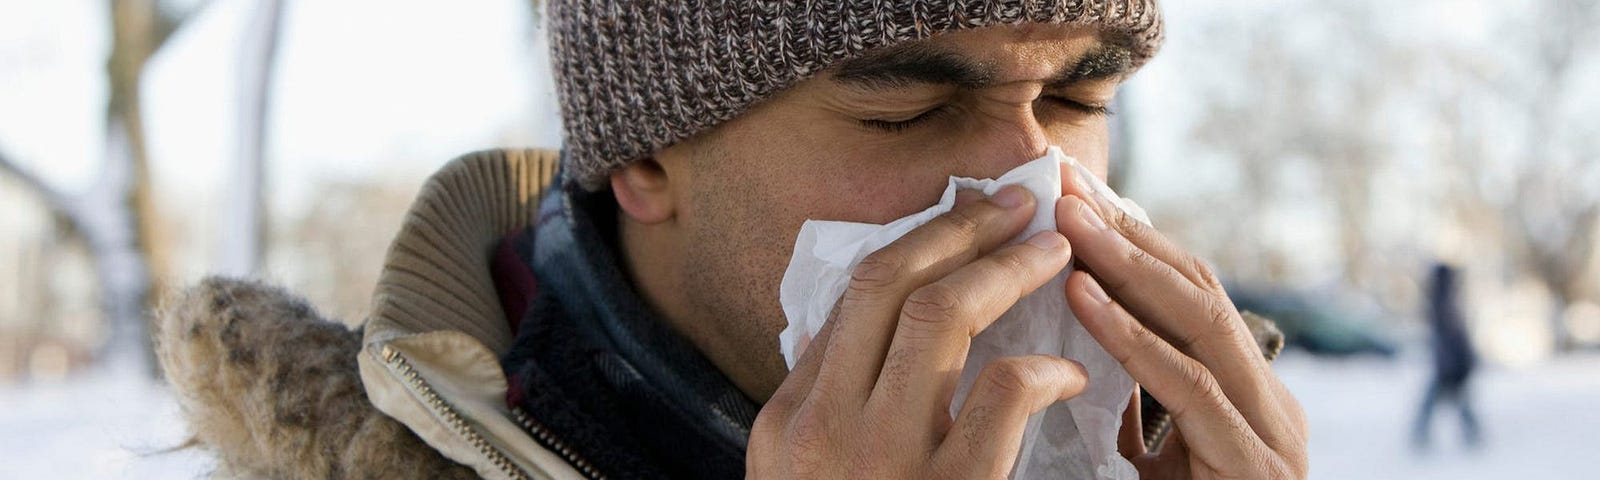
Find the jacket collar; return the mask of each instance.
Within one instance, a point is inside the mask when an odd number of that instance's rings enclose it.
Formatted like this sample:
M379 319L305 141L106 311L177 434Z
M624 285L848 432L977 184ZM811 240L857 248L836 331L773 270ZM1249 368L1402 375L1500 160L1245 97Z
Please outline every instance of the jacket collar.
M542 295L559 304L560 320L528 317L525 322L564 321L608 362L621 363L618 367L607 367L600 381L611 384L612 390L636 397L640 391L649 393L645 407L682 421L662 423L681 426L694 432L666 432L664 439L679 435L694 435L726 455L737 455L740 470L749 429L759 408L739 390L687 340L672 329L637 295L616 257L616 203L608 192L586 192L574 182L557 182L562 188L552 188L541 203L532 262ZM622 400L639 402L639 397Z

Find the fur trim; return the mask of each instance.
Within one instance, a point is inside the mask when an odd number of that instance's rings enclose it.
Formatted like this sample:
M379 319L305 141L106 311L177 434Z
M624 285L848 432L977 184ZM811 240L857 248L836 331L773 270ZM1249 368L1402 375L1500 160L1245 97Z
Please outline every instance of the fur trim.
M157 321L157 351L163 370L177 395L194 437L191 443L215 453L225 474L249 477L338 479L343 478L477 478L471 469L447 459L424 443L403 425L377 410L368 400L359 377L357 363L361 333L321 318L311 306L281 289L254 282L209 277L171 301Z

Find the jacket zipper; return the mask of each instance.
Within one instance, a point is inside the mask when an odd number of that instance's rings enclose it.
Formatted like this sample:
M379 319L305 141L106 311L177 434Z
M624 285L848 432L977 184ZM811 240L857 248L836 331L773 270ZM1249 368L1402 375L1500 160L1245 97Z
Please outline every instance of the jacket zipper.
M433 409L459 435L466 439L497 468L509 478L521 480L527 480L531 477L507 458L505 454L485 440L465 419L428 384L399 352L390 346L384 345L382 349L382 356L390 365L401 373L429 407Z
M593 465L551 433L549 429L526 413L521 407L513 407L512 412L516 421L542 445L561 456L568 463L576 468L587 478L593 480L605 480L605 476L595 469Z

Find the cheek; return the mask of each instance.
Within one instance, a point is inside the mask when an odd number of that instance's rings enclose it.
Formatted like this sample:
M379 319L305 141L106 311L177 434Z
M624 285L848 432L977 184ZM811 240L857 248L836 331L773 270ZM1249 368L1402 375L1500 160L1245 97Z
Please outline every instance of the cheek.
M763 140L758 144L728 145L728 168L709 174L723 177L726 182L739 181L752 189L744 200L759 206L761 221L782 224L788 232L787 240L792 242L803 222L808 219L870 223L885 223L921 210L936 202L952 169L946 155L926 151L922 146L886 141L890 137L872 137L846 131L819 119L790 122L788 128L770 130L743 137Z
M1052 128L1048 134L1054 145L1061 147L1063 153L1076 159L1096 174L1103 177L1107 174L1109 161L1108 157L1109 147L1108 122L1104 120L1096 120L1094 125L1066 128Z
M781 196L783 204L802 221L808 219L883 224L922 210L937 202L946 185L951 169L914 152L864 148L838 152L832 156L810 164L816 166L791 172L782 187L789 190ZM793 225L797 233L800 224Z

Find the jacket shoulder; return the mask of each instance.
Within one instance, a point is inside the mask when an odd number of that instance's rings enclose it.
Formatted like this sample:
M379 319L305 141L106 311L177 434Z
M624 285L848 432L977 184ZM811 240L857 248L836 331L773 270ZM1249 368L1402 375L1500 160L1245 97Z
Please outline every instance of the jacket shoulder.
M362 333L321 317L307 302L279 288L252 281L208 278L171 299L157 317L157 355L192 432L190 444L214 452L226 474L275 478L476 478L472 470L441 456L400 423L378 411L368 400L356 364Z

